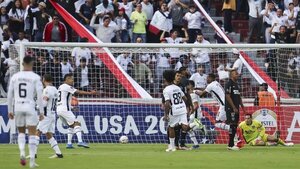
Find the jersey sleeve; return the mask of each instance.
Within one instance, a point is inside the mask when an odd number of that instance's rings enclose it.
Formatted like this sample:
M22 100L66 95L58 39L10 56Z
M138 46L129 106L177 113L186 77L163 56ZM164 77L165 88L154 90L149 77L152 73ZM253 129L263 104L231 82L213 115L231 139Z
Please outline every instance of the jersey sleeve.
M210 85L209 83L205 89L206 92L210 93L212 89L212 85L211 84L213 83L210 83Z
M66 91L72 94L73 94L78 90L74 88L75 87L69 86L67 88L66 86Z
M50 99L50 94L48 88L45 88L43 91L42 99L43 103L43 107L47 107L46 106L48 102L49 97Z
M197 97L198 96L194 93L192 93L190 94L192 102L193 103L198 102Z
M13 107L14 93L13 78L11 78L10 83L8 89L8 99L7 97L8 101L8 112L13 112Z
M168 90L166 89L164 89L163 92L163 96L165 101L170 100L172 99L169 97Z

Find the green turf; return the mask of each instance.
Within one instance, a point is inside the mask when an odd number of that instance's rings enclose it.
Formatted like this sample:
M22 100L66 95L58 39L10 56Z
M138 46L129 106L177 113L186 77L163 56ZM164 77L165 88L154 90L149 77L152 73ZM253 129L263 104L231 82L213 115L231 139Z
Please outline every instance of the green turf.
M165 152L166 145L158 144L91 144L91 149L77 148L71 150L65 149L64 145L60 145L64 155L64 159L49 159L48 157L54 153L47 144L41 144L39 148L37 163L40 165L39 169L125 169L196 169L207 169L211 168L220 169L230 169L234 168L243 169L300 169L300 144L293 147L284 147L280 146L274 147L245 147L240 151L230 151L226 149L226 145L201 145L200 150L184 151L178 151L170 153ZM19 153L17 145L0 145L0 169L17 169L22 168L19 163ZM25 168L29 168L28 164Z

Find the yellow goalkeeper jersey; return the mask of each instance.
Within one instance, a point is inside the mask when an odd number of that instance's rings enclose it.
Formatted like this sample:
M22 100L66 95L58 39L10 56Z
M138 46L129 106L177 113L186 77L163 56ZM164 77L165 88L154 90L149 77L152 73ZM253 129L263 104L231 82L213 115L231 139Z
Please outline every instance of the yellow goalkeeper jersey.
M265 134L265 129L261 122L260 122L256 120L252 120L252 124L247 126L246 121L241 122L239 125L239 127L242 131L243 136L246 142L248 143L253 140L257 138L259 136L263 137Z

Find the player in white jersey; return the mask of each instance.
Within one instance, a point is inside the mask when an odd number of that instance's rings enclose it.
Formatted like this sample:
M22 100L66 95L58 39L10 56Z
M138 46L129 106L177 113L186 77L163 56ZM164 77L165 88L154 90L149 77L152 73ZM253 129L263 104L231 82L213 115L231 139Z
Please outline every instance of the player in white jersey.
M78 90L73 87L74 79L72 74L66 74L64 78L64 84L60 85L58 89L57 110L57 114L64 124L68 125L68 139L67 148L74 148L72 144L72 139L73 133L76 133L78 141L78 145L79 147L90 148L87 144L82 141L82 131L80 122L78 122L75 116L71 110L71 103L72 95L76 93L82 95L95 95L98 93L95 91L90 91L90 92Z
M201 97L207 94L208 93L210 93L217 102L218 102L219 106L218 114L216 116L216 120L215 127L217 127L225 130L229 130L230 128L230 126L225 123L226 119L225 104L225 92L223 87L215 80L216 76L212 73L208 75L207 80L207 84L208 84L204 91L195 91L195 93L199 95Z
M63 158L63 156L61 152L57 142L53 136L53 133L55 133L55 129L56 115L55 116L56 108L56 104L58 93L57 88L52 85L53 79L51 75L46 73L43 77L44 90L43 91L43 105L45 118L41 121L38 123L36 135L37 144L39 144L41 134L45 134L47 139L48 139L49 143L54 151L55 151L55 155L54 155L49 158ZM34 154L37 154L37 150L36 153Z
M163 119L168 122L169 139L170 143L168 149L165 151L169 152L172 151L176 151L175 143L175 133L174 128L177 124L181 125L182 129L187 132L188 130L196 128L194 127L199 127L199 121L195 120L195 123L188 124L187 119L187 109L185 103L187 99L182 90L177 85L173 84L173 83L175 76L175 72L172 70L167 70L163 72L164 81L165 79L167 85L163 91L163 95L165 99L165 110L164 117Z
M42 92L43 88L41 80L39 75L35 74L32 70L33 66L33 59L29 56L25 56L23 60L23 64L24 70L17 73L13 75L10 81L9 89L8 94L8 116L11 120L15 118L15 122L19 132L18 137L18 142L20 153L20 161L21 165L26 165L25 152L25 146L26 142L25 137L25 130L27 127L29 136L28 141L29 152L30 158L30 168L33 168L37 166L35 162L35 152L37 147L35 134L36 132L36 126L39 120L42 120L44 117L44 112L42 104ZM35 108L36 102L39 107L39 115Z

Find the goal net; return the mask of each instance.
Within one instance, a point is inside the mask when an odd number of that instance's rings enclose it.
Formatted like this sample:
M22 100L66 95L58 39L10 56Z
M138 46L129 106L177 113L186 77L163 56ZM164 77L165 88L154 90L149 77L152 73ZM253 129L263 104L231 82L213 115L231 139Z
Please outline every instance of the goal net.
M96 90L100 92L100 96L76 96L79 100L79 105L73 105L78 108L73 112L82 125L84 140L91 143L116 143L121 135L127 135L130 142L139 143L167 143L166 128L166 123L162 120L163 114L161 103L163 84L162 72L169 69L180 70L186 66L188 73L185 78L193 80L198 90L203 90L207 84L204 74L214 73L223 88L228 79L228 73L225 68L232 68L235 61L240 58L243 65L238 82L241 90L241 95L245 104L247 113L254 113L255 118L263 122L267 129L268 133L272 134L277 130L281 131L283 140L300 142L299 125L300 118L299 105L299 99L300 59L299 46L293 45L210 45L197 46L188 44L169 45L165 44L106 44L84 43L27 43L20 46L11 45L9 55L12 63L19 64L22 57L29 55L35 58L34 71L41 76L49 72L54 78L54 83L56 87L63 83L64 74L73 73L74 77L74 87L81 90ZM200 143L227 143L228 137L228 132L215 127L215 118L218 112L218 103L208 95L201 99L201 107L203 116L201 120L208 130L207 136L200 132L196 132L197 138ZM261 83L268 83L268 90L273 94L277 106L255 106L254 101ZM61 121L57 120L56 138L59 142L66 143L67 137L67 127L63 125ZM11 76L16 70L9 70L7 77ZM190 78L200 73L200 78ZM238 55L233 54L235 50L239 51ZM243 113L241 110L241 120L243 120ZM190 143L188 135L186 139Z

